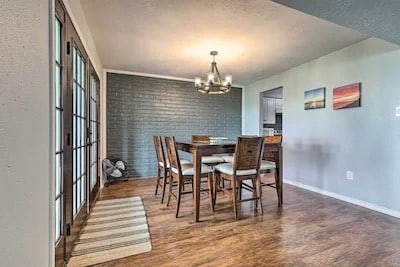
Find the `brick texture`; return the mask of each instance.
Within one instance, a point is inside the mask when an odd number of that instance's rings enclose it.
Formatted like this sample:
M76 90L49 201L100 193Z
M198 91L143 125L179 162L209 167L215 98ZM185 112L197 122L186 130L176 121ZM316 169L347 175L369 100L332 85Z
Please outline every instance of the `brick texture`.
M234 139L241 134L242 88L233 88L228 94L211 96L198 93L193 87L193 83L189 82L139 76L111 73L107 73L107 156L120 158L126 161L130 177L155 177L157 172L155 151L152 136L157 135L167 136L174 135L177 140L190 140L192 134L209 134L215 136L224 136ZM190 154L182 152L182 157L191 158Z

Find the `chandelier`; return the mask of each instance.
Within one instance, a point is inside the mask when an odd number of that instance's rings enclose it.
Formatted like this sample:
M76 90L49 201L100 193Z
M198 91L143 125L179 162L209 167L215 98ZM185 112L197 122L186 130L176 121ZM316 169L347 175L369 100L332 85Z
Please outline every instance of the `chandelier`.
M195 80L195 87L198 92L205 94L215 95L216 94L223 94L229 92L231 88L232 84L232 76L230 75L226 75L224 81L222 81L221 76L219 72L215 61L215 56L219 54L218 53L217 51L211 51L209 55L213 56L213 61L211 64L210 70L207 76L207 82L202 82L200 77L196 77Z

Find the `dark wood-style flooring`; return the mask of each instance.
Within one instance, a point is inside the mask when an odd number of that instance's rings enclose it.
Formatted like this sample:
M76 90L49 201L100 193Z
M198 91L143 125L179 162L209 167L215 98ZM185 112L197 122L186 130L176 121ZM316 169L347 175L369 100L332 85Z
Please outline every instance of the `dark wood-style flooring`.
M278 209L276 193L272 188L263 188L263 197L264 215L255 214L251 203L243 203L239 212L241 219L235 222L231 199L219 192L215 212L211 212L206 191L202 193L200 223L195 223L192 211L193 203L191 194L184 195L179 218L175 219L175 199L169 207L160 203L160 197L154 198L155 179L132 179L129 181L112 184L102 190L99 200L136 196L141 196L146 210L153 248L150 252L100 264L95 266L300 266L400 266L400 220L389 216L285 184L284 189L284 209Z

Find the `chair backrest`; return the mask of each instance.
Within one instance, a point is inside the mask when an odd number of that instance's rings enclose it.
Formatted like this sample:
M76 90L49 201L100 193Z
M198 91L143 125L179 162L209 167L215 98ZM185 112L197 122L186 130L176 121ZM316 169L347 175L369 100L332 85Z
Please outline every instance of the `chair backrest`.
M255 169L259 170L261 157L263 149L263 145L264 141L263 137L238 137L237 139L235 151L234 166L233 166L235 170L244 170Z
M263 158L265 160L267 160L272 161L278 163L279 161L279 152L277 148L276 147L272 149L270 148L268 148L264 149ZM281 145L282 141L282 136L265 136L264 139L264 143L267 144L272 144ZM277 166L279 165L277 164L276 164Z
M169 136L171 137L166 136L165 139L166 146L168 157L170 163L170 167L173 168L175 168L180 174L181 172L181 164L180 166L179 156L178 152L176 148L175 140L174 136Z
M164 151L164 148L162 144L162 137L160 136L153 136L153 141L155 146L156 154L158 162L163 164L163 166L166 166L166 159Z
M195 142L208 142L210 141L210 137L212 136L209 135L192 135L192 140L193 144Z
M279 136L265 136L264 139L264 143L267 144L281 144L282 142L282 137L281 135Z

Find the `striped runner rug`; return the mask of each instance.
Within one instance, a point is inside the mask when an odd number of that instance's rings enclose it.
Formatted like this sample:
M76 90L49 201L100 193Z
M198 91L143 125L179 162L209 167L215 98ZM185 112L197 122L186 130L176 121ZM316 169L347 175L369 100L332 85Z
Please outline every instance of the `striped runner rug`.
M131 198L124 198L109 200L98 201L95 205L86 225L83 229L79 238L75 245L72 255L67 266L69 267L78 266L88 266L117 259L150 251L152 248L144 207L140 197L133 197Z

